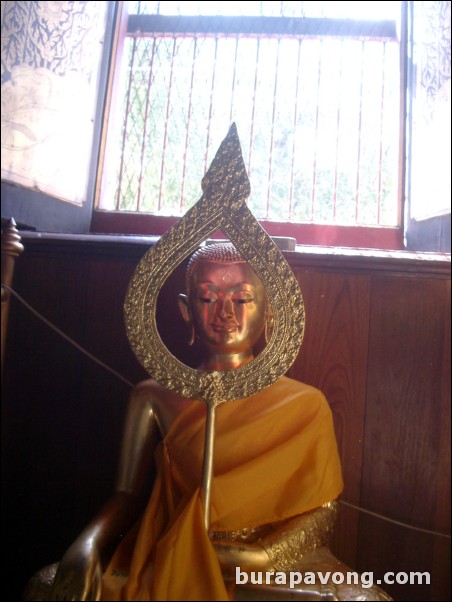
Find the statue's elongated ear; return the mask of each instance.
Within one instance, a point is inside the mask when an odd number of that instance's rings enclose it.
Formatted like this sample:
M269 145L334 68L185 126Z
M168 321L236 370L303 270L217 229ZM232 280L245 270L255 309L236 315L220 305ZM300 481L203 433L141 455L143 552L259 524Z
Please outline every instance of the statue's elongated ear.
M185 322L190 326L192 322L188 304L188 296L182 293L178 295L178 303L179 309Z
M178 295L178 303L180 311L185 322L189 329L189 336L188 345L191 346L194 344L196 337L192 320L189 307L188 300L188 296L182 293Z

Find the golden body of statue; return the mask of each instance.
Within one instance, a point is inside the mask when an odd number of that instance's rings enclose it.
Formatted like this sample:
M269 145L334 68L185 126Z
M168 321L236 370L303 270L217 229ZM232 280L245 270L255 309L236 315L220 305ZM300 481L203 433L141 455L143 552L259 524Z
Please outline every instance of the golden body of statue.
M186 399L151 380L138 384L131 396L123 440L116 492L63 556L56 573L48 573L53 584L49 598L31 596L27 599L80 600L90 599L117 600L284 600L288 599L391 600L379 587L303 581L303 576L316 571L345 574L351 570L334 558L327 548L336 513L336 499L342 491L342 477L331 413L323 394L315 388L282 376L270 387L247 398L218 405L209 533L205 529L200 488L206 408L205 403ZM253 348L264 331L271 329L272 317L263 283L229 243L203 246L190 261L187 278L187 295L180 295L179 306L191 338L198 337L205 351L201 370L232 370L253 360Z

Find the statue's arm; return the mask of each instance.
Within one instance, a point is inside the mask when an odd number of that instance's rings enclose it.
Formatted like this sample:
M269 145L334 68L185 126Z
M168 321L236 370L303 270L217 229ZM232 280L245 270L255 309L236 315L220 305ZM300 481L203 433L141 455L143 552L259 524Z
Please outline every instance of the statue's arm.
M335 521L337 512L337 502L333 500L315 509L278 524L272 532L256 542L250 544L229 540L214 541L214 546L223 569L235 570L235 567L239 567L243 570L265 570L288 571L309 553L328 544Z
M147 386L138 385L132 392L128 408L120 455L120 459L115 491L100 511L75 540L64 555L59 564L52 591L52 600L72 600L99 599L100 595L102 568L108 560L108 556L121 539L139 517L147 500L152 486L153 460L153 453L159 438L159 432L152 397Z

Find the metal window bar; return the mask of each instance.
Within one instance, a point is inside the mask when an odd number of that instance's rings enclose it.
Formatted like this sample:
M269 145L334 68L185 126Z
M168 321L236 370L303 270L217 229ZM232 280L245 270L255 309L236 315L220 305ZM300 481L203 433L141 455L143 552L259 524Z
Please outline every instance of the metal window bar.
M273 17L263 16L259 17L241 16L216 17L202 16L177 16L153 14L130 14L128 21L128 32L130 36L139 32L143 35L153 34L157 32L161 35L169 35L173 36L190 34L231 35L237 34L246 35L281 36L311 36L318 37L324 35L340 37L361 37L369 39L388 40L394 40L397 36L395 22L388 20L360 20L307 17Z
M238 42L239 38L236 35L235 42L234 62L233 65L233 78L231 96L231 104L230 109L229 122L232 123L233 119L234 98L236 85L237 71L238 48Z
M385 85L385 80L382 75L381 88L380 113L380 133L379 137L380 141L379 148L379 162L377 174L378 181L377 184L377 199L377 224L381 225L382 199L382 175L383 153L383 140L384 118ZM382 68L381 72L383 75L385 66L386 44L383 45L382 60Z
M321 38L320 43L320 49L318 55L317 78L316 100L315 123L315 134L313 155L312 174L311 210L310 215L309 222L313 222L316 211L316 198L318 174L317 168L318 146L319 124L320 100L321 67L322 59L323 40Z
M260 38L257 39L256 56L254 74L253 98L252 103L252 109L251 122L249 144L249 149L248 172L251 180L252 174L253 142L254 134L255 115L257 91L258 75L259 56L260 50Z
M276 112L276 105L278 85L278 80L279 70L278 70L280 50L280 40L278 37L275 62L275 73L274 84L273 101L270 134L270 149L268 163L267 195L266 204L266 216L270 216L270 202L272 183L272 172L273 162L274 140L275 124Z
M137 211L141 211L141 195L143 178L145 166L145 157L146 147L148 140L147 131L147 127L149 119L150 97L150 93L151 83L153 79L153 71L155 52L156 42L154 38L152 48L151 60L146 93L146 100L144 118L144 127L142 141L141 153L140 170L137 197Z
M339 149L339 134L341 122L341 112L342 90L342 41L341 44L341 50L339 62L339 78L338 76L339 84L338 99L336 115L336 129L338 133L336 137L335 156L334 180L333 191L333 221L337 220L336 219L337 213L337 205L338 183L338 171Z
M360 184L361 155L361 142L362 120L363 96L363 89L364 57L363 48L364 42L361 43L362 48L361 55L361 80L359 100L359 113L358 130L359 134L358 138L357 161L356 178L355 201L355 223L359 223L359 212L360 206L359 202Z
M124 167L125 158L124 153L126 142L126 138L128 130L128 125L129 117L131 114L130 100L133 80L132 75L135 58L136 42L135 36L133 39L133 48L129 70L129 80L127 89L126 104L125 119L123 127L123 132L121 146L120 162L118 180L116 203L116 210L121 209L121 198Z
M218 38L219 37L215 36L215 46L213 62L212 67L212 74L211 87L209 99L209 111L207 123L207 135L204 165L204 172L206 172L208 168L208 153L210 145L211 139L211 128L213 108L213 103L215 87L215 83L217 72L216 68L218 47Z
M173 50L171 62L170 67L170 75L167 98L166 113L165 123L164 130L164 136L162 157L161 168L161 175L160 182L164 182L165 175L166 155L167 146L168 140L168 126L170 110L171 106L170 102L172 89L174 69L173 71L174 61L176 50L177 38L174 38L173 43ZM162 207L162 203L163 189L161 185L159 190L158 207L158 211L160 211Z
M194 79L197 44L197 38L195 38L193 48L193 57L191 70L188 112L186 128L185 144L183 156L183 167L181 187L181 193L179 207L181 215L184 210L185 186L185 182L187 171L187 154L191 121L192 106L193 100Z
M292 142L292 150L290 178L289 201L289 212L288 219L293 220L294 200L294 175L296 151L297 136L294 136ZM296 130L298 110L301 63L301 39L298 40L297 63L295 94L294 102L293 125L294 132Z

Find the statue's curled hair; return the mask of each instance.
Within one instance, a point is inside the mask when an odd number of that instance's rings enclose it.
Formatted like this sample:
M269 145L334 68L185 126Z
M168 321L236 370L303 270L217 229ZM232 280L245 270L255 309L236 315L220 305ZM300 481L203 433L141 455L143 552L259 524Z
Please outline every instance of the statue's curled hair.
M210 261L220 263L246 263L239 251L235 248L233 244L229 242L221 242L217 243L207 244L199 248L191 257L188 264L186 275L186 290L188 295L190 291L190 284L193 273L196 266L200 261Z

